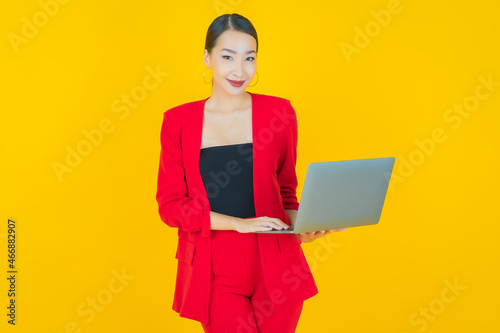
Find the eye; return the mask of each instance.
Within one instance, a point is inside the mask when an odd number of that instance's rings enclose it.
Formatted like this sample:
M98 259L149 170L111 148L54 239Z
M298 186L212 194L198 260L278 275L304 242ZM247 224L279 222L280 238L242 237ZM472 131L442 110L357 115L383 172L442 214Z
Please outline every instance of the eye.
M231 58L231 56L225 55L221 57L223 57L223 58L228 60L230 60L225 57Z
M252 59L249 61L252 61L256 59L253 57L248 57L247 60L250 59Z

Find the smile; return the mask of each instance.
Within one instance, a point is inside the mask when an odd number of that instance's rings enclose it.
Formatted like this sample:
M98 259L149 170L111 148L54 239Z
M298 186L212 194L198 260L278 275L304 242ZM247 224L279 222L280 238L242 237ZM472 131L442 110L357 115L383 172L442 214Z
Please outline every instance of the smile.
M240 87L244 84L245 80L240 81L236 81L227 79L231 85L236 87Z

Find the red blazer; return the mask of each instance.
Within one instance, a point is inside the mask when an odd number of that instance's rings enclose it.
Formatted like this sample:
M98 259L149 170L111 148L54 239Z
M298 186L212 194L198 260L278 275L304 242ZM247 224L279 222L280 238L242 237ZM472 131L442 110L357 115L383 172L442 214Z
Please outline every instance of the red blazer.
M199 159L201 144L204 106L208 98L176 106L164 112L160 138L161 148L156 198L161 219L167 225L178 229L178 244L175 256L178 260L175 291L172 309L181 316L205 323L209 322L209 296L211 280L211 251L210 206L199 169ZM290 225L285 209L298 209L299 204L296 196L297 180L295 168L298 136L296 113L289 100L283 98L260 94L251 93L252 100L253 174L254 197L256 216L265 216L277 218ZM307 299L317 294L318 290L300 244L300 238L294 234L258 234L258 239L265 282L270 299L277 311L281 312L285 307Z

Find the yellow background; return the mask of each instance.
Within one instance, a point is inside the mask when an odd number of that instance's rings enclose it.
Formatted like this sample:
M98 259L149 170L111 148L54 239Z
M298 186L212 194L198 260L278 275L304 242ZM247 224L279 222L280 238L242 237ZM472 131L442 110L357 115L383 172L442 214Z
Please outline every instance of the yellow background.
M319 242L302 244L321 293L306 301L297 332L496 332L500 331L499 300L500 282L498 268L499 238L498 200L500 82L498 0L468 2L416 0L388 1L269 1L231 0L209 1L70 1L55 8L52 0L10 2L0 11L1 37L1 227L0 231L2 332L62 333L74 324L77 332L202 332L199 322L181 318L171 308L175 281L177 233L159 219L155 197L160 145L159 136L163 112L176 105L210 96L210 85L203 84L203 52L207 27L220 13L237 12L249 18L257 29L259 40L258 68L259 82L247 91L289 98L297 113L299 132L298 160L299 200L307 165L311 162L391 156L397 160L379 225L356 228L326 236L336 247L330 254ZM17 221L17 324L7 326L7 218ZM59 179L52 164L65 162L68 148L85 147L85 131L96 130L106 120L113 126L79 163ZM477 87L484 97L488 91L478 78L490 76L497 85L467 117L445 118L453 104L473 103ZM134 106L125 107L122 96L140 92L149 68L169 72ZM25 24L36 21L40 27L16 47L13 36L21 37ZM378 24L373 14L393 9L388 25ZM359 48L348 57L341 49L347 45ZM453 292L447 284L454 281L464 288ZM122 283L114 277L124 272L129 278ZM372 35L364 45L359 31ZM433 130L441 131L441 143L433 138ZM52 4L52 16L48 16L43 4ZM416 142L428 142L427 153ZM92 309L92 299L97 299L98 310Z

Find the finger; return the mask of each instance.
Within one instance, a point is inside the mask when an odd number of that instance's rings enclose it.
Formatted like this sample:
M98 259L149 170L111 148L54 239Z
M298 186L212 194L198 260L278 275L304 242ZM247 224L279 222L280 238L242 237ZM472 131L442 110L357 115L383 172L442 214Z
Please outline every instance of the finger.
M266 228L265 230L270 230L274 229L275 225L271 223L267 222L262 222L257 224L259 227Z
M265 221L265 222L271 225L276 229L286 228L290 227L285 223L283 222L278 218L272 218L265 216L264 215Z
M272 227L268 226L262 226L256 231L268 231L273 229Z
M270 221L269 224L271 226L275 229L281 230L288 229L290 226L288 224L284 223L280 223L277 221Z
M275 223L284 227L284 228L288 228L289 226L280 219L276 218L273 219Z
M280 224L274 221L273 221L271 222L270 222L273 227L273 228L281 230L283 229L287 229L288 227L289 226L285 224L285 225Z

